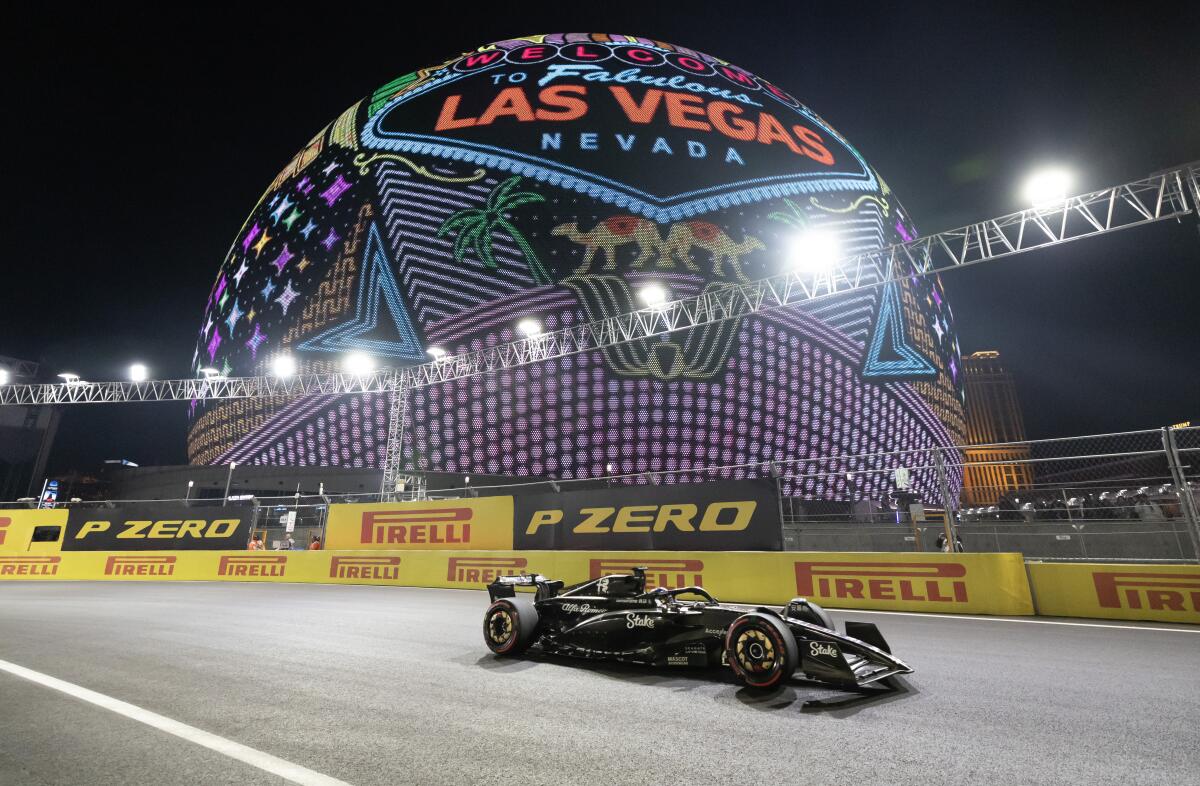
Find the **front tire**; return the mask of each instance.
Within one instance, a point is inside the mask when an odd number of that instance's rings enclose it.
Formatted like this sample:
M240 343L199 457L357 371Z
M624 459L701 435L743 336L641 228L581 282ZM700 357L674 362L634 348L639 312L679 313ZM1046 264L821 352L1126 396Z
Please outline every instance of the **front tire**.
M753 613L737 618L726 633L725 647L728 661L736 675L749 687L760 689L770 689L779 686L792 675L799 663L799 653L795 638L783 622L766 614Z
M538 621L538 615L533 603L526 598L514 597L497 600L490 606L485 614L483 629L485 642L491 651L498 655L520 655L532 644Z

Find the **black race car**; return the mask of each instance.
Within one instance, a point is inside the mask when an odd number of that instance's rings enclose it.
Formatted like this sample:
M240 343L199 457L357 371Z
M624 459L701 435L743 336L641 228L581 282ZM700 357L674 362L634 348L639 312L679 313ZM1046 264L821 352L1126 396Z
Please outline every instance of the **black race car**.
M906 664L892 656L888 645L873 623L846 622L846 634L838 633L826 611L816 604L797 597L781 609L725 606L699 586L646 591L645 570L636 567L631 574L605 576L564 589L564 583L538 575L502 576L487 586L492 601L484 617L483 631L486 644L497 655L516 655L528 651L601 660L614 660L660 666L712 666L728 664L747 686L766 689L780 685L799 668L807 678L844 687L860 687L913 671ZM517 593L517 587L534 587L534 593Z

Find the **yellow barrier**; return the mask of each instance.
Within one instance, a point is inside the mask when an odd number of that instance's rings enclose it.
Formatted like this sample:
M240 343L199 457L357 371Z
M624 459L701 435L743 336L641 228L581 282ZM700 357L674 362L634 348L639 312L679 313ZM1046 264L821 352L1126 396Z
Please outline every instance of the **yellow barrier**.
M51 555L0 556L0 579L273 581L366 584L479 589L499 575L535 572L572 583L645 565L650 587L701 585L717 596L734 601L778 604L800 595L834 607L933 612L1029 615L1033 610L1021 556L1014 554L913 554L909 555L743 552L405 551L368 551L268 552L67 552Z
M331 549L437 550L454 549L492 549L509 550L513 548L513 497L507 496L471 499L343 505L330 505L326 534L326 546Z
M1200 623L1200 566L1193 565L1085 564L1032 563L1027 566L1040 613L1049 616L1063 616L1187 623Z
M60 549L68 514L65 509L29 510L0 510L0 555L12 553L57 553ZM36 542L32 541L34 530L38 527L59 527L55 540Z

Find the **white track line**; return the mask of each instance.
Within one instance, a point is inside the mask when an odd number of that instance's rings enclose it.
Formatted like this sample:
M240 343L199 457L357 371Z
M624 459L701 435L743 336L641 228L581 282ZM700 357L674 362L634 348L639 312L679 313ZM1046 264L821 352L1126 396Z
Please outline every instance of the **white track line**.
M1105 629L1125 629L1129 630L1174 632L1200 634L1200 627L1192 628L1171 628L1131 625L1078 622L1016 618L977 616L954 614L941 614L914 612L904 612L835 608L829 608L827 610L845 614L880 614L900 616L914 616L944 619L976 620L981 621L1069 626Z
M181 738L285 779L290 782L304 786L351 786L345 782L219 736L166 717L137 706L1 659L0 670L63 693Z

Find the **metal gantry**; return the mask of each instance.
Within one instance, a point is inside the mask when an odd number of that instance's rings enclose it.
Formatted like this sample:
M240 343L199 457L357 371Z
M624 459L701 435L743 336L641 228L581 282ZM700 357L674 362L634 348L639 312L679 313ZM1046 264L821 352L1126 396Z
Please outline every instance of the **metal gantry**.
M839 260L816 272L789 272L743 284L731 284L690 297L476 351L444 356L432 362L396 369L381 369L365 375L335 374L303 374L292 377L208 378L141 382L82 382L0 386L0 405L27 405L206 400L388 392L391 404L382 491L391 491L400 473L401 439L410 389L498 371L667 334L746 315L784 308L884 283L910 275L926 275L1045 248L1088 237L1196 213L1200 197L1200 160L1117 186L1070 197L1051 205L1032 208Z

